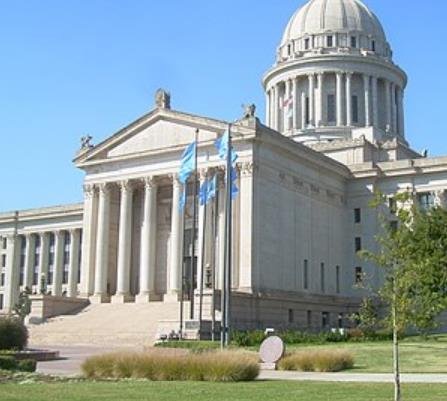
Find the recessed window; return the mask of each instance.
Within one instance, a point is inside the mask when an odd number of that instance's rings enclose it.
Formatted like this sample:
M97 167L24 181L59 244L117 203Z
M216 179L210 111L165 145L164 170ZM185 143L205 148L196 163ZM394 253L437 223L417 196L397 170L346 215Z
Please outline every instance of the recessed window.
M310 123L310 106L309 97L306 97L305 100L305 114L306 124L309 125Z
M289 309L288 312L288 323L290 324L294 322L294 311L291 309Z
M287 47L287 54L290 56L292 52L292 47L290 43Z
M362 267L356 267L355 270L355 283L358 284L362 284L363 282L363 271Z
M303 271L303 286L306 291L309 287L309 271L308 260L304 260Z
M389 210L391 214L396 214L397 210L397 204L395 198L391 197L389 198L388 199L388 204Z
M1 266L2 268L6 267L6 255L2 255L1 260Z
M308 50L310 47L310 39L308 38L307 37L304 41L304 46L305 50Z
M5 249L3 250L7 249L7 239L8 238L4 237L2 239L2 249Z
M354 208L354 221L356 224L361 223L361 210L360 208L356 208L355 210Z
M336 122L336 108L335 95L333 94L329 94L327 97L327 120L329 123L333 123Z
M358 97L357 95L353 95L351 100L352 102L352 120L354 123L358 123L359 121L359 114L358 101Z
M331 35L330 35L326 37L327 45L327 47L333 47L334 41L334 37Z
M357 48L357 37L355 36L351 36L350 41L352 49L353 48Z
M329 312L322 312L322 328L328 328L330 324L330 316Z
M422 193L418 194L418 202L421 209L427 211L431 209L435 206L435 202L434 195L431 193Z
M356 237L355 240L355 252L360 252L362 249L362 241L361 237Z
M374 53L376 50L376 42L373 40L371 43L371 49Z
M5 283L5 273L2 272L0 275L0 287L4 287Z

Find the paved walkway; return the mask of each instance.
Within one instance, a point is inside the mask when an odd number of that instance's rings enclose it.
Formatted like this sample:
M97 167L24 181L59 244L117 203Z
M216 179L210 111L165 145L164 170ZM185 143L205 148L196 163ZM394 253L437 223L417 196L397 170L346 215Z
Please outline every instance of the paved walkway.
M394 383L394 378L392 374L380 374L358 373L309 373L297 372L275 371L262 371L259 377L260 380L275 380L298 381L313 381L336 382L360 382L383 383ZM447 374L403 374L400 380L404 383L447 383Z
M33 348L40 348L60 351L61 360L45 362L39 362L37 368L38 372L45 374L64 376L76 376L81 374L80 367L83 361L90 356L118 350L117 348L92 346L67 346L39 347L33 345ZM262 371L258 379L261 380L311 381L340 382L360 382L389 383L393 382L393 375L389 374L337 373L308 373L296 372L274 371ZM402 377L402 383L447 383L447 374L404 374ZM141 348L127 348L127 350L141 350Z

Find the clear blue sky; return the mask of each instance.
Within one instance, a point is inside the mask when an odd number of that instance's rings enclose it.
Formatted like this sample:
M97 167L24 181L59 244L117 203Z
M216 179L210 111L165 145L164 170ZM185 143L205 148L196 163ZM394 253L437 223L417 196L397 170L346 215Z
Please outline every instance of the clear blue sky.
M154 91L159 87L168 88L172 93L174 109L230 120L242 115L241 104L251 102L257 103L260 116L264 116L264 97L260 81L263 73L273 64L276 47L289 18L304 0L163 0L0 0L0 90L1 180L0 211L11 210L82 201L82 174L71 163L82 134L89 133L99 142L152 108ZM409 85L406 92L406 113L407 137L415 149L429 148L432 155L447 154L447 131L445 127L447 82L446 75L447 2L443 0L412 1L404 0L365 0L382 21L395 53L395 60L409 75Z

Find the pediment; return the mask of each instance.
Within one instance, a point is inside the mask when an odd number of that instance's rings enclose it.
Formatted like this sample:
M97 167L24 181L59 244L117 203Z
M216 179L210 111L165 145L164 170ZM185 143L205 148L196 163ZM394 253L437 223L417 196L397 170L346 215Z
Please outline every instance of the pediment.
M226 126L224 122L167 110L156 110L133 123L93 148L84 153L79 154L75 161L76 165L81 166L85 163L93 163L108 160L118 160L122 158L129 158L169 151L176 151L183 148L194 140L196 129L200 130L199 139L200 143L212 142L225 130Z

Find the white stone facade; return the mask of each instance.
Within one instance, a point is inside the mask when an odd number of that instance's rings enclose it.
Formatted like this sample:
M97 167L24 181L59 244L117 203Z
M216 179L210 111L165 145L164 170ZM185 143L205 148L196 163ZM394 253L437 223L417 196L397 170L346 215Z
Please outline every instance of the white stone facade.
M377 288L381 283L381 270L355 256L358 249L376 250L375 236L379 228L378 216L367 204L377 188L391 197L398 192L410 189L422 206L446 205L447 175L447 157L426 158L411 149L405 139L403 96L407 79L405 74L392 60L392 52L378 19L359 0L312 0L300 9L290 21L278 50L276 64L264 77L267 113L265 125L253 116L247 115L233 125L233 144L239 155L237 167L239 194L233 205L233 321L240 328L273 326L317 328L346 324L345 319L365 293L358 285L365 277ZM216 173L222 178L223 163L217 156L213 143L228 127L225 122L171 110L169 95L159 91L155 109L95 147L86 143L74 160L75 165L85 172L84 203L80 205L0 214L1 304L3 311L11 310L21 287L39 291L39 279L44 273L52 295L87 298L93 303L121 303L178 302L182 282L181 265L190 261L192 217L190 202L184 216L177 206L183 188L177 177L181 154L199 128L198 166L201 178ZM224 198L222 190L206 212L206 241L198 241L195 255L205 268L205 320L210 318L210 280L214 279L218 291L222 286L224 211ZM200 207L198 222L201 234L206 211Z

